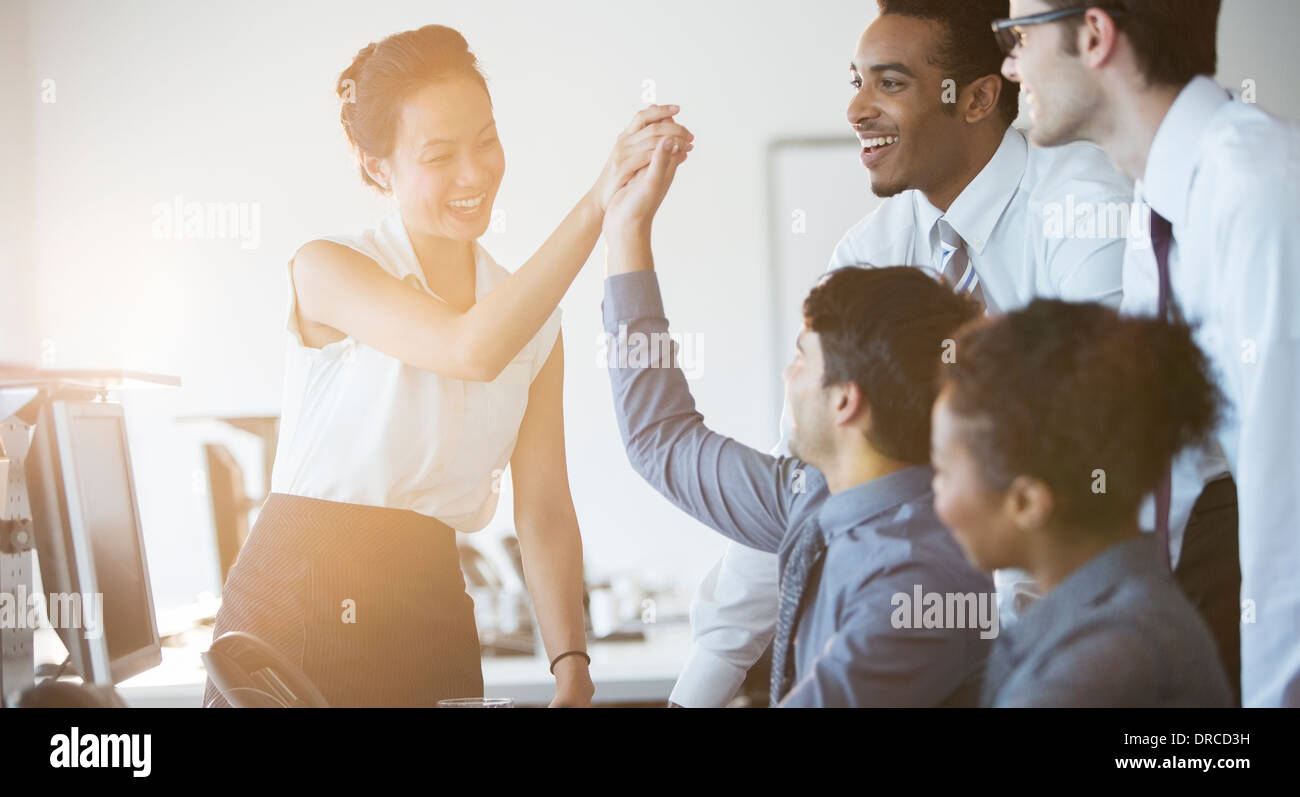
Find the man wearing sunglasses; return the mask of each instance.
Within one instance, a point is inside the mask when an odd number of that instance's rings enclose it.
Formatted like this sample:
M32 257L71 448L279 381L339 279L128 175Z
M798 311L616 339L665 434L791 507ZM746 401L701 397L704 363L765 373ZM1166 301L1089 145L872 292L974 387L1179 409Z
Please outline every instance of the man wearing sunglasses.
M1156 531L1162 531L1164 508L1201 491L1175 574L1216 633L1231 671L1236 645L1230 631L1239 628L1241 701L1248 706L1300 706L1300 534L1300 413L1295 406L1300 380L1300 128L1237 99L1214 82L1219 0L1120 0L1089 6L1076 0L1011 0L1011 17L992 25L1006 52L1003 74L1020 83L1031 110L1033 142L1046 146L1089 140L1101 146L1119 169L1135 181L1135 200L1150 206L1149 236L1135 236L1126 250L1123 310L1185 319L1199 325L1198 342L1212 360L1232 409L1218 436L1222 452L1190 451L1179 457L1157 503ZM1239 530L1240 592L1236 587L1235 532ZM1226 464L1235 480L1215 477Z
M870 215L845 234L831 257L829 266L910 264L944 276L955 289L980 301L989 313L1013 310L1040 296L1119 304L1124 237L1059 218L1084 207L1095 215L1105 208L1126 207L1132 188L1094 145L1083 144L1051 150L1034 149L1011 124L1018 114L1017 87L998 74L1002 56L988 32L990 23L1008 12L1007 0L878 0L880 15L861 36L850 63L847 120L862 144L861 157L874 193L887 199ZM774 635L779 593L776 556L734 543L697 589L691 612L695 643L671 696L671 703L688 706L725 706ZM1014 621L1016 609L1036 594L1031 580L1014 570L996 574L1004 624ZM791 413L787 408L782 421L782 441L772 453L788 453Z

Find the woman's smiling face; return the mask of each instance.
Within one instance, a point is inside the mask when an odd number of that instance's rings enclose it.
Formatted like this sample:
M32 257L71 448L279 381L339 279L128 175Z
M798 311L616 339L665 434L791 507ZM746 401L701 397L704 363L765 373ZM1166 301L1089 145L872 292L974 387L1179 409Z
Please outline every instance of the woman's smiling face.
M469 243L485 233L491 218L491 210L505 170L504 153L497 134L490 98L482 86L466 78L434 82L411 94L401 108L392 155L385 160L391 187L406 223L427 234Z

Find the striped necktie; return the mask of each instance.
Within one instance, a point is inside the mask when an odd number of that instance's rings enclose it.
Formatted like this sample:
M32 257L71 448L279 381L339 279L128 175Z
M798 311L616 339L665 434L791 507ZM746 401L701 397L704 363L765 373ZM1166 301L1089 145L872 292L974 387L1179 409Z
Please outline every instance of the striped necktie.
M982 311L988 310L981 284L973 266L970 261L965 242L944 218L940 218L937 223L940 238L941 256L940 272L946 284L950 285L957 294L969 296L978 303Z
M780 581L780 600L777 626L773 646L770 685L770 706L775 707L794 682L795 668L792 641L802 597L810 574L826 550L826 542L819 526L815 521L810 523L795 546Z

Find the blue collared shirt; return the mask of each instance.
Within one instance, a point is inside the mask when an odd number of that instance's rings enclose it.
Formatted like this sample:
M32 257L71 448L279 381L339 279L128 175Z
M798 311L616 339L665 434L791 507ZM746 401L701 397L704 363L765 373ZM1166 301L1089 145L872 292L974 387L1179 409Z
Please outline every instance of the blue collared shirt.
M821 567L813 571L805 588L794 635L795 682L780 706L911 706L974 705L992 638L998 629L994 584L989 576L974 569L934 513L929 466L909 467L831 495L822 473L796 458L771 456L708 429L696 409L683 373L674 366L657 278L653 272L636 272L608 277L603 308L605 328L616 356L609 370L619 428L632 466L657 490L684 511L733 540L756 549L777 553L779 569L783 574L794 542L804 533L821 533L828 544ZM926 597L930 605L970 607L960 614L921 611Z
M1233 700L1215 643L1203 620L1175 583L1149 534L1114 543L1068 575L1057 587L1025 610L1017 624L1002 631L990 658L981 701L983 706L1022 707L1228 707Z

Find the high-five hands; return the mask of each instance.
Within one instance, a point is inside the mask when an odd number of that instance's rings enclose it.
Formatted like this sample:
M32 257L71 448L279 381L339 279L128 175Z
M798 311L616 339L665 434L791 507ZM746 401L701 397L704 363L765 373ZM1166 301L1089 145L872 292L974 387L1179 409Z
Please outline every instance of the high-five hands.
M680 109L674 105L652 105L639 111L620 135L596 183L590 192L602 211L607 211L612 198L635 174L651 163L652 155L660 144L667 140L676 140L682 145L683 151L690 151L694 137L689 130L677 123L672 118Z
M646 166L632 176L614 196L606 210L603 227L607 239L616 236L637 235L648 236L653 218L674 178L677 167L684 161L691 146L690 142L676 137L665 137L659 140Z

